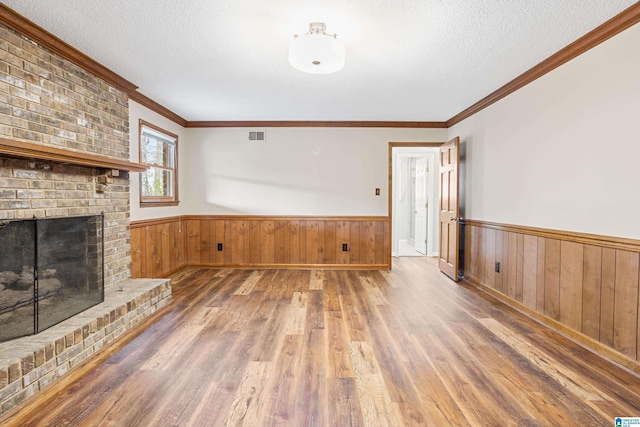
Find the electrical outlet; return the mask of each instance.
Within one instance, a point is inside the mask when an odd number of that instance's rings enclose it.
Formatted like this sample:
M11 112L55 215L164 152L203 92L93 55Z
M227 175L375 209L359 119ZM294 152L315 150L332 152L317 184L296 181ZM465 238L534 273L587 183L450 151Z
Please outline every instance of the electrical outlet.
M348 245L347 243L343 243L342 246L342 251L346 251L344 252L348 251Z
M495 262L495 272L499 273L500 271L500 262Z
M223 245L222 243L218 243L217 245L217 249L218 251L222 251L223 249Z

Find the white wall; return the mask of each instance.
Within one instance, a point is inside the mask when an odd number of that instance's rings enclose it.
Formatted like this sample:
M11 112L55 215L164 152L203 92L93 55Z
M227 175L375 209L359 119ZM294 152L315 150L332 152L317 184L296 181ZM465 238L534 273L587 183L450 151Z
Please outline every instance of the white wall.
M471 219L640 239L640 36L640 24L639 23L448 130L449 137L460 136L467 154L465 217Z
M388 142L440 142L446 139L447 129L328 128L266 128L266 142L248 142L248 128L209 129L187 129L185 147L187 163L181 170L181 179L186 188L184 200L187 214L320 215L361 215L384 216L388 214ZM375 196L375 187L381 188L381 196Z
M168 217L186 214L184 200L190 196L186 192L186 187L182 178L182 171L186 168L188 163L185 158L185 146L187 143L185 136L185 129L179 125L168 119L131 100L129 101L130 133L130 160L134 162L139 162L139 119L155 125L167 131L178 135L179 198L181 202L177 207L152 207L140 208L140 174L131 172L130 176L131 190L130 188L131 221Z

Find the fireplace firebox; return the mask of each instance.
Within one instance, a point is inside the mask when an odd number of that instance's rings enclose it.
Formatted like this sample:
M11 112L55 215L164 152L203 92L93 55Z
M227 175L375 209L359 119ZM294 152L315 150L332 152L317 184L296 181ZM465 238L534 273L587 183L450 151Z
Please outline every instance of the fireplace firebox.
M0 221L0 342L28 335L36 334L93 306L104 301L104 214L101 215L4 221Z

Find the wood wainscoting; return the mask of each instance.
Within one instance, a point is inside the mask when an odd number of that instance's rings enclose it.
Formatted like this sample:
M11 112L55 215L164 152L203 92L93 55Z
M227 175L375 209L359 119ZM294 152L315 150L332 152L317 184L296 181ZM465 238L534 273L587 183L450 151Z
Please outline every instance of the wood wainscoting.
M187 265L186 239L186 222L184 218L177 216L157 219L132 222L130 226L131 236L131 257L132 261L131 270L132 278L164 278L181 269Z
M185 266L209 266L243 268L267 267L272 268L310 268L389 269L391 265L390 232L390 219L386 217L282 217L260 216L197 216L193 215L132 222L131 231L132 277L165 277ZM343 244L347 244L348 250L343 252Z
M465 228L465 278L496 296L601 353L637 371L640 366L640 305L639 298L640 276L640 241L627 239L467 220ZM500 263L498 273L495 263Z

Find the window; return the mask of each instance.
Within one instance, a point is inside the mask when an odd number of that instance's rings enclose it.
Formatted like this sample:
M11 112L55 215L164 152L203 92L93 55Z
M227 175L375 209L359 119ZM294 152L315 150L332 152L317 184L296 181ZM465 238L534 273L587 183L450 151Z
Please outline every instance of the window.
M148 167L147 172L141 173L140 192L140 206L174 206L178 204L178 185L177 153L178 137L149 123L140 120L140 163Z

